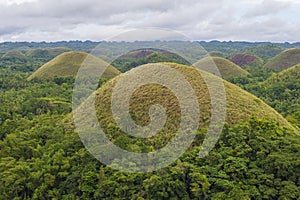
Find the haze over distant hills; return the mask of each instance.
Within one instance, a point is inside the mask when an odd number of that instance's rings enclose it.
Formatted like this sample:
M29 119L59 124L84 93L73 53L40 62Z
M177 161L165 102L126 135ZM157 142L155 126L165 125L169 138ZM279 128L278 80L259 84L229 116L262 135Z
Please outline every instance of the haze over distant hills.
M253 42L231 41L220 41L214 40L216 41L198 41L200 45L201 45L208 51L216 51L218 50L225 53L229 53L233 51L235 52L244 49L249 53L253 51L259 52L255 48L259 47L260 54L263 50L265 52L276 49L300 48L300 42L294 43L283 43L261 42ZM0 53L4 53L10 50L19 49L17 48L25 49L23 48L30 49L45 48L60 47L64 47L69 48L75 51L88 51L94 48L101 43L108 43L110 42L100 41L60 41L56 42L6 42L0 43Z

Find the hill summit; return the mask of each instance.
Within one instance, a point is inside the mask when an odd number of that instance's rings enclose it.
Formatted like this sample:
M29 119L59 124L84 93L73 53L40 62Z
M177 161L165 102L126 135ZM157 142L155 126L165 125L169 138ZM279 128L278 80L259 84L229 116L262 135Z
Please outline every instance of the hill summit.
M248 54L236 54L230 58L231 61L237 65L241 66L246 66L261 67L263 64L263 60L260 58L254 55Z
M300 63L300 48L296 48L292 49L289 49L284 51L273 58L268 62L266 64L264 67L268 69L271 69L275 71L281 71L285 69L287 69L299 63Z
M181 56L169 51L161 49L151 48L146 48L144 49L140 49L132 51L119 57L115 60L112 63L112 65L122 72L125 72L140 65L146 64L149 63L168 62L172 62L180 64L184 64L189 65L190 63L182 57Z
M197 98L199 106L200 118L200 128L207 127L210 121L211 113L211 97L210 97L207 85L203 77L205 76L210 78L213 82L220 81L224 81L224 85L226 93L226 108L227 112L226 121L229 124L234 124L245 121L252 116L264 119L270 119L286 127L293 128L279 113L258 98L235 85L223 80L218 77L204 71L200 74L198 70L193 67L191 67L174 63L158 63L156 64L148 64L139 67L151 67L162 64L168 66L182 74L191 85ZM166 123L166 132L170 133L175 130L180 118L180 105L178 100L172 91L166 87L156 84L147 84L135 90L130 99L130 110L131 116L135 119L137 124L142 125L147 125L150 121L149 110L153 104L158 104L163 106L168 116ZM101 125L107 128L109 124L115 124L112 114L111 107L112 92L118 81L122 78L131 77L130 80L132 83L140 81L140 77L132 78L132 75L136 74L137 67L121 75L114 78L97 90L95 104L97 111L97 116ZM119 95L127 94L125 90L122 93L118 92ZM219 93L220 91L216 89L215 93ZM157 75L161 72L157 71Z
M88 55L91 56L89 59L93 60L94 63L99 63L99 65L103 66L103 62L101 59L84 52L77 52L71 51L73 52L66 52L59 55L53 59L42 66L29 77L28 80L30 80L36 77L39 78L51 78L57 76L61 77L64 76L74 76L78 73L77 72L81 65ZM106 70L103 75L103 78L112 78L119 74L120 74L120 72L112 66L109 66Z
M232 62L224 58L218 57L206 57L200 60L195 64L194 65L205 71L210 71L209 69L215 67L212 65L216 65L222 77L222 78L227 79L238 76L244 76L250 73L248 72Z

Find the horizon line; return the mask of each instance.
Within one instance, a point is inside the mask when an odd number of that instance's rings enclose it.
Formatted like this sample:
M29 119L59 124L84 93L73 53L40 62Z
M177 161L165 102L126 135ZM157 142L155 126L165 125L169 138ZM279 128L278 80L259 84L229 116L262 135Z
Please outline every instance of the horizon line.
M47 44L65 42L69 43L74 42L83 42L81 43L89 42L93 43L110 42L114 42L118 43L125 42L131 43L136 42L163 42L182 41L186 41L188 40L145 40L127 41L123 41L103 40L57 40L55 41L0 41L0 44L11 43L45 43ZM209 43L213 42L228 43L261 43L280 44L296 44L300 43L300 41L295 42L285 41L258 41L238 40L190 40L188 41L194 42L205 42Z

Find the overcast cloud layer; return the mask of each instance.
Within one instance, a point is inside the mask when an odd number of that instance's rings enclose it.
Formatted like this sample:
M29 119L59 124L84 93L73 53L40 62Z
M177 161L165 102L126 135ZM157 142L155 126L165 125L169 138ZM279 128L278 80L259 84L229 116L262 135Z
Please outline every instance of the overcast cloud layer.
M0 0L0 42L7 41L50 41L73 40L94 40L98 41L107 39L125 31L137 28L155 27L169 29L181 32L194 40L226 40L295 42L300 40L300 2L297 0L242 0L238 1L224 0L109 0Z

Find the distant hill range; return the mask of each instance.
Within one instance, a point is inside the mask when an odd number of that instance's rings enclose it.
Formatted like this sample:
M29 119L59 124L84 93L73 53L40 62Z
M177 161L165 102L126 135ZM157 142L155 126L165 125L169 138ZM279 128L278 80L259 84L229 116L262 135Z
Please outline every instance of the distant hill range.
M260 42L249 42L227 41L198 41L200 45L202 45L206 51L210 52L213 51L218 51L226 54L231 55L242 52L244 53L256 55L265 59L272 57L280 52L285 49L294 48L300 48L300 43L282 43ZM89 41L62 41L58 42L8 42L0 43L0 54L3 54L9 51L14 50L18 50L23 51L23 50L51 48L61 47L65 47L73 50L74 51L81 51L88 52L94 49L97 45L102 44L104 47L111 44L108 42L101 41L97 42ZM129 44L123 42L118 44L120 47L125 45L128 46ZM132 45L136 45L137 43L141 44L144 42L133 42Z

